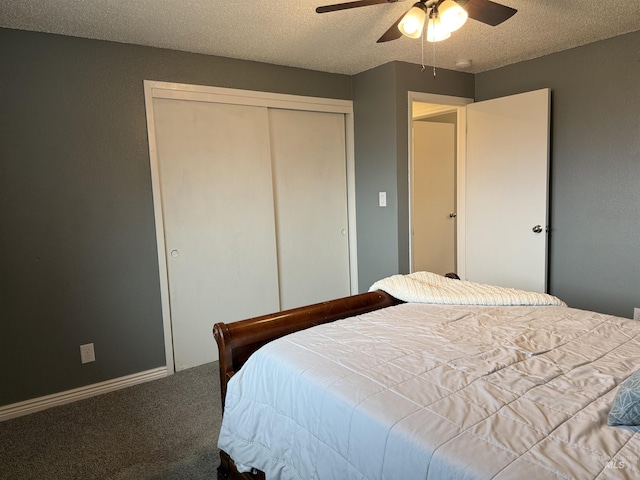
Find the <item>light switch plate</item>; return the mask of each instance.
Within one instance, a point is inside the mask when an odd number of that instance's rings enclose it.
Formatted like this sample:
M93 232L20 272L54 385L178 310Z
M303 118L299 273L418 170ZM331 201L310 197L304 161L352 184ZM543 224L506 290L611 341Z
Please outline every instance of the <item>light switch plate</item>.
M382 207L386 207L387 205L386 192L379 192L379 206Z

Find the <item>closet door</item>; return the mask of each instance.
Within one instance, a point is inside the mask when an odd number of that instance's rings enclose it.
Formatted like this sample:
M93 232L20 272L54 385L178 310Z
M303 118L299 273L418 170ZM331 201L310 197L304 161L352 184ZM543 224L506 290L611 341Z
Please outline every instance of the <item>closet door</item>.
M274 109L270 109L269 113L274 186L281 309L286 309L350 295L345 130L344 114Z
M278 283L268 120L268 110L262 107L155 98L153 106L164 225L174 355L176 371L217 360L217 348L211 332L213 324L220 321L229 322L279 310Z

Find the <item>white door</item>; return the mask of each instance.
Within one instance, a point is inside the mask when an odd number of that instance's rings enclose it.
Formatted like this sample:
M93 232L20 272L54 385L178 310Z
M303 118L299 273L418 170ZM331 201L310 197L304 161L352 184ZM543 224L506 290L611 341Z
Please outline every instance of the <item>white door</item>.
M411 177L412 182L411 186L412 252L412 271L428 271L443 274L456 271L455 252L455 133L453 124L423 121L413 121L413 147Z
M466 206L466 276L468 280L541 292L546 291L547 267L547 235L550 89L536 91L467 105Z
M350 295L349 253L345 131L344 114L315 112L296 110L269 109L274 186L281 309L287 309Z
M176 371L217 360L217 347L211 332L214 323L234 321L279 310L279 301L270 152L267 108L172 99L154 98L153 103L169 283L174 358Z

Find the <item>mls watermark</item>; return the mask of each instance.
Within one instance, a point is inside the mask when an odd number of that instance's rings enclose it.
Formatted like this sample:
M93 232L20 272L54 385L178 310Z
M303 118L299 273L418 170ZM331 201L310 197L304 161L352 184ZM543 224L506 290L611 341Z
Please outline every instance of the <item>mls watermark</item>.
M606 463L605 468L608 469L625 469L627 465L624 461L620 460L611 460Z
M635 467L640 463L640 457L633 455L617 455L615 458L602 456L600 455L595 455L594 457L601 461L604 461L604 469L620 470L629 468L635 471Z

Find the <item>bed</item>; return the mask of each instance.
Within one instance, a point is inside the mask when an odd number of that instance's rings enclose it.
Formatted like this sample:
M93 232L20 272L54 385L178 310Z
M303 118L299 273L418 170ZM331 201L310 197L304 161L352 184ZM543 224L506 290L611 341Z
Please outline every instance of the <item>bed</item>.
M392 479L509 479L536 478L571 479L640 478L640 439L637 418L630 414L637 408L635 372L640 364L640 322L568 307L554 297L500 288L487 296L474 290L488 287L425 273L432 290L427 298L415 285L416 276L395 276L366 293L249 320L213 326L220 353L220 381L224 412L219 444L221 460L217 478L242 479ZM446 289L463 289L463 294L451 298Z

